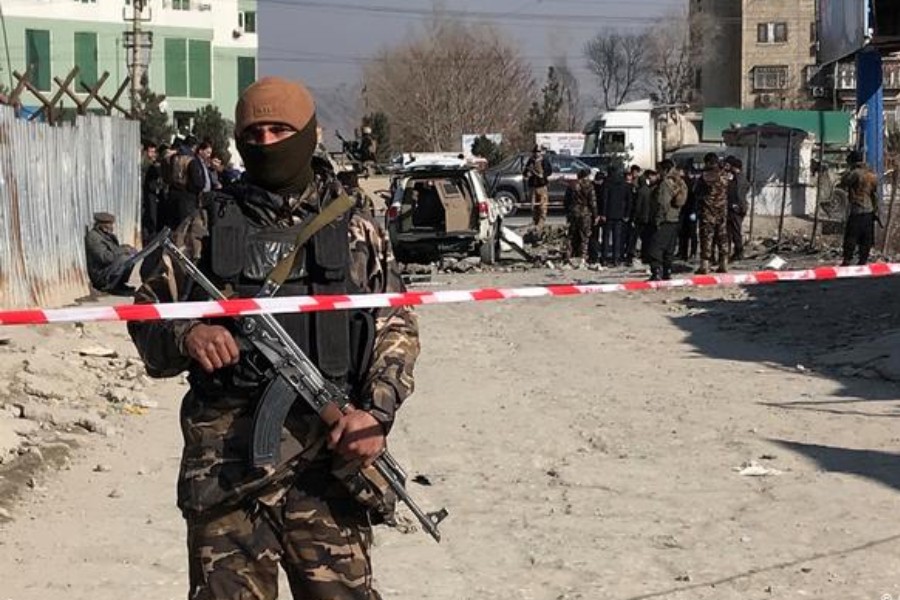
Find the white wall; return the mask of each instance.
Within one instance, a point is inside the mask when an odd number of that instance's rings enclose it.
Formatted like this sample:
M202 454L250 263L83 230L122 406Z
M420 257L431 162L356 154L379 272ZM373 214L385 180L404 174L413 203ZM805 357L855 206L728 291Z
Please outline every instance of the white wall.
M233 36L234 30L238 28L238 0L191 0L191 11L173 10L171 0L147 0L144 16L152 18L148 26L163 27L209 29L214 30L213 45L237 48L256 48L258 41L258 35L243 33L238 39ZM128 26L124 18L131 15L131 7L126 7L124 0L100 0L88 3L77 2L73 0L2 0L5 17L38 18L105 23L110 24L122 24L123 30ZM209 10L200 10L201 6L209 6Z

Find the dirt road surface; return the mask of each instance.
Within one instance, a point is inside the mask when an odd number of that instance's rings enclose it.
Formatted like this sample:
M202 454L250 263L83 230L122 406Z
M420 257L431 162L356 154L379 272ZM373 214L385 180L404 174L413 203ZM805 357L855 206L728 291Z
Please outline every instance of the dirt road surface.
M424 507L450 510L440 546L421 533L378 529L374 559L378 585L386 599L457 600L672 599L874 599L900 596L900 521L897 517L900 470L896 358L891 354L900 320L896 299L900 281L886 280L729 290L681 291L420 308L423 352L417 371L418 390L403 409L391 440L395 454L413 475L424 475L432 485L409 484ZM10 343L0 347L0 394L10 410L1 422L20 444L0 470L0 600L67 600L180 599L186 597L184 526L173 502L179 451L178 400L185 388L181 380L149 381L135 374L123 325L3 330ZM438 278L440 289L561 282L580 275L572 272L533 271ZM117 359L86 357L77 352L94 345L117 351ZM25 401L51 408L54 414L22 419ZM94 420L58 414L73 402ZM599 275L582 271L582 281Z

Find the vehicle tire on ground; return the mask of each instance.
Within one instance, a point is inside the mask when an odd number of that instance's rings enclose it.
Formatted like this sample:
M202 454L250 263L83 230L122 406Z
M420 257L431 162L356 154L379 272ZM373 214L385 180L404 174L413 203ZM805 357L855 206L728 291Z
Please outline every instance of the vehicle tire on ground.
M518 199L515 193L509 190L498 190L495 194L494 198L498 206L500 214L505 218L510 217L516 214L517 210Z

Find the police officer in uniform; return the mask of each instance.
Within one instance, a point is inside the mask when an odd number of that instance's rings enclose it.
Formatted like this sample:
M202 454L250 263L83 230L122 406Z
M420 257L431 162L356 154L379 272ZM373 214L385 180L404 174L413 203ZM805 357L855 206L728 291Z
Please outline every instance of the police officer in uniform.
M283 429L279 464L253 469L248 460L254 409L269 382L262 357L241 345L232 319L134 323L128 328L149 372L153 377L169 377L188 371L190 388L182 402L181 421L184 443L178 486L178 503L186 520L191 600L267 600L277 597L278 566L285 569L293 597L308 600L375 600L381 598L373 588L371 562L372 524L391 518L390 507L364 505L339 476L350 465L372 462L383 450L399 404L413 392L412 371L419 349L416 317L407 307L350 312L344 311L286 315L276 317L327 378L344 387L355 405L330 431L302 401L295 403ZM235 113L237 146L246 167L246 182L205 196L201 210L195 217L202 225L183 229L199 238L198 266L220 287L243 297L252 297L311 220L328 208L332 194L316 180L311 164L317 141L314 99L304 86L279 78L264 78L244 90ZM330 219L302 248L280 295L400 292L404 289L383 230L371 219L354 210ZM199 300L203 292L172 270L148 280L138 293L138 302L172 301L174 297Z

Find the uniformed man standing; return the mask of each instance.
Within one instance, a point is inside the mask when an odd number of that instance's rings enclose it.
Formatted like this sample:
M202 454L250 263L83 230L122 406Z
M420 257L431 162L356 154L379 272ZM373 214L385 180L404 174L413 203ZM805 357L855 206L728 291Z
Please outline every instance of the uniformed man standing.
M874 225L876 220L880 220L880 213L878 193L878 177L872 169L864 163L861 153L853 150L848 156L850 171L845 174L839 183L839 187L847 192L849 214L844 236L842 266L850 266L857 247L859 251L859 265L864 265L868 263L870 251L874 243Z
M568 249L567 253L570 260L577 261L576 266L580 267L584 265L588 257L589 244L592 230L598 218L597 200L593 182L590 177L590 169L581 169L577 175L577 179L566 192L565 203L568 225Z
M128 329L152 377L171 377L188 370L190 387L180 413L184 444L178 487L178 503L186 519L191 600L270 600L277 596L278 564L286 571L293 597L308 600L373 600L381 597L373 588L369 553L372 540L371 523L391 515L366 509L335 474L342 465L372 462L383 450L398 407L413 391L412 371L419 350L417 320L408 308L388 309L295 314L276 317L327 378L347 391L356 409L344 415L331 431L301 402L294 404L282 434L281 461L273 467L253 468L248 461L254 408L270 380L263 374L264 359L254 351L240 350L232 319L132 323ZM264 78L244 90L235 113L237 146L246 167L246 182L205 197L204 225L198 266L217 284L243 297L253 296L313 217L329 205L327 190L318 189L311 165L317 139L314 99L304 86L278 78ZM332 219L305 244L279 294L290 295L400 292L404 290L384 232L371 219L352 211ZM138 291L139 302L172 301L172 294L200 300L199 286L186 287L186 281L169 273L150 280Z
M548 212L549 202L548 184L552 169L550 162L542 148L535 146L531 156L526 163L524 176L531 193L531 200L533 223L536 230L543 230Z
M375 174L375 166L377 162L377 142L374 137L372 128L368 126L362 126L362 133L359 146L360 150L360 157L363 163L366 178Z
M654 197L652 204L657 208L654 217L656 227L649 255L651 274L651 281L666 280L671 279L673 261L681 223L681 212L688 198L688 189L682 175L671 160L666 159L659 164L660 180L653 189L652 193Z
M726 226L728 195L728 179L726 174L720 166L718 156L714 153L708 153L704 158L704 169L696 188L700 227L701 264L696 273L701 274L708 274L710 267L710 261L715 243L719 266L716 272L727 273L727 235Z

